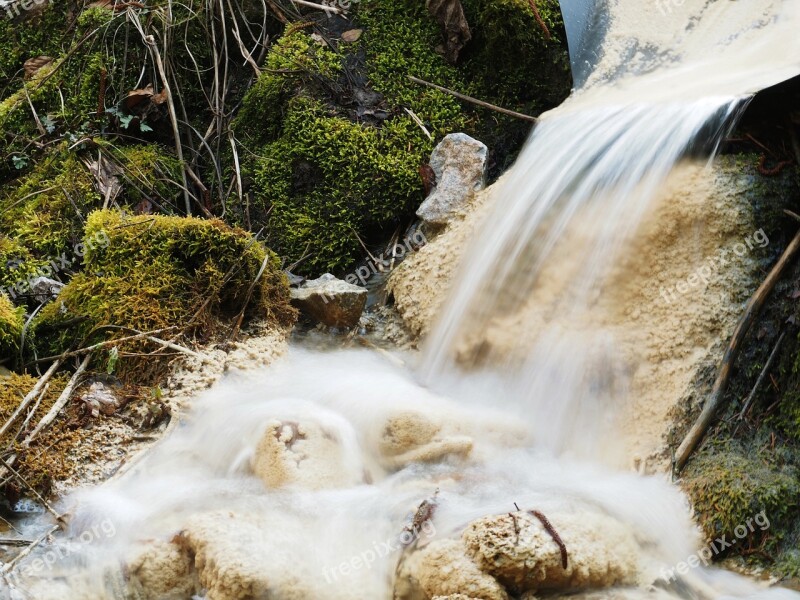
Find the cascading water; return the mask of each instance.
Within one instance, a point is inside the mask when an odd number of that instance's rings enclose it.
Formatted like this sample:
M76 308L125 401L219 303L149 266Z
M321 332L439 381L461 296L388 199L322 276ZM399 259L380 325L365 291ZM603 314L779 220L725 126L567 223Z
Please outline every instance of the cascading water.
M620 256L648 209L649 201L673 167L686 153L711 154L751 92L798 73L800 8L794 0L723 1L620 0L608 2L602 52L594 48L584 84L564 106L543 118L499 193L501 198L468 256L458 284L428 340L419 374L429 387L415 383L416 375L371 352L315 353L296 347L266 372L234 374L197 399L185 422L128 474L99 488L77 492L62 503L73 516L67 536L22 563L16 588L33 588L35 598L189 598L202 589L210 600L234 598L414 599L462 592L474 598L502 599L535 591L538 576L590 589L613 586L608 598L799 597L791 592L764 590L740 577L699 568L653 586L658 578L699 551L684 497L665 480L612 469L622 451L605 436L628 388L631 358L618 353L621 331L603 323L603 293L615 278ZM478 520L500 516L520 542L533 528L527 510L547 514L565 542L570 562L564 567L553 539L541 537L556 571L522 561L522 576L507 565L490 575L475 566L484 555ZM507 345L496 341L518 314L538 323L534 337ZM422 508L421 530L410 536L409 511L431 497L435 508Z

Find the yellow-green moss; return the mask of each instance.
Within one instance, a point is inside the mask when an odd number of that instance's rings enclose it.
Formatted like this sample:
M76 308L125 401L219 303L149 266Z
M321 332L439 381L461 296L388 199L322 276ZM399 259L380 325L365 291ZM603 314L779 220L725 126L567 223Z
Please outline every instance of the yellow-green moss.
M276 257L244 231L232 228L219 221L180 217L154 216L126 217L117 211L96 211L88 217L85 233L86 251L84 270L73 277L56 300L45 308L36 322L37 344L46 352L58 352L95 333L93 339L129 336L131 330L103 329L109 325L147 331L173 326L200 339L211 339L220 329L221 322L239 313L247 303L246 316L265 319L279 325L291 323L295 314L288 301L288 285ZM248 292L265 260L267 266L248 300ZM123 360L119 362L123 373L143 361ZM76 325L62 327L63 323L78 318L85 319ZM99 238L106 242L89 244Z
M427 162L435 143L448 133L465 130L499 151L501 166L509 163L528 131L527 125L465 106L451 96L410 82L409 74L491 101L512 102L540 110L560 101L569 92L569 73L557 0L541 1L540 12L554 34L549 41L523 0L471 0L465 3L477 39L465 49L463 65L449 65L435 49L442 41L440 28L422 3L390 0L364 0L353 9L353 25L363 28L363 34L356 43L339 42L336 52L315 42L305 31L289 29L267 54L264 72L245 98L235 124L238 137L250 146L245 155L245 172L254 179L253 202L239 209L253 224L266 224L270 245L292 262L306 257L299 270L312 274L324 271L345 272L363 255L360 239L368 244L383 240L412 215L424 196L419 167ZM372 110L383 111L385 117L360 119L346 100L360 92L378 97ZM432 136L430 140L406 110L418 116Z
M393 120L381 128L365 126L328 113L320 102L306 97L297 97L290 102L283 124L284 132L280 139L264 147L263 158L258 161L256 170L257 200L264 211L270 211L269 238L271 245L282 254L295 259L310 253L305 268L310 271L342 270L350 266L360 246L357 236L383 228L383 235L390 235L398 217L409 212L422 199L418 171L424 155L430 151L430 143L423 140L412 130L417 126L403 119Z
M54 153L15 185L6 187L0 194L0 229L30 251L32 255L40 258L57 256L64 252L71 253L71 247L81 240L84 216L99 204L101 200L93 185L92 177L75 153L63 151Z
M16 308L4 294L0 294L0 360L6 359L14 360L16 352L18 351L24 322L24 313L22 309Z
M707 538L712 540L724 534L730 539L736 539L734 532L737 526L747 525L747 521L763 511L770 523L769 529L755 528L734 552L740 552L748 547L770 552L778 550L786 540L784 539L794 526L793 522L800 507L800 471L793 465L780 463L776 454L772 453L766 457L757 452L746 451L742 445L732 441L711 444L692 460L683 475L683 486L691 498L699 521Z

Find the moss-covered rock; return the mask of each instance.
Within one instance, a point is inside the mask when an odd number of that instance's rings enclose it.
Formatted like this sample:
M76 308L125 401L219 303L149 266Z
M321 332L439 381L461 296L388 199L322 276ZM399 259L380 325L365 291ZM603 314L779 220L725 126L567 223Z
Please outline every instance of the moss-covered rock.
M253 203L241 208L248 222L266 224L270 245L293 261L305 258L300 270L309 273L344 272L363 254L362 243L370 244L388 238L425 198L419 168L426 163L437 140L449 133L462 130L477 136L493 148L492 163L501 169L509 164L530 128L527 124L458 103L454 97L409 81L408 74L512 108L538 112L560 102L569 93L569 69L558 2L551 0L540 2L540 13L549 26L549 39L538 23L529 4L520 0L468 0L464 5L476 38L464 51L463 65L451 65L435 50L442 40L440 28L421 2L364 0L349 19L338 18L316 23L333 42L324 43L305 30L290 26L268 54L263 74L246 96L234 127L257 158L245 161L245 169L253 181ZM357 27L364 31L356 42L341 41L341 32ZM430 138L414 118L422 122Z
M151 331L169 328L194 336L197 340L209 340L230 328L232 319L243 311L246 317L263 319L277 326L290 325L296 312L289 305L288 283L276 257L249 234L216 220L160 216L126 216L116 211L96 211L88 217L85 232L86 251L83 270L72 278L54 302L45 307L36 322L37 344L41 351L60 352L77 343L125 337L137 331ZM158 361L125 356L125 350L140 351L153 345L140 341L120 347L119 373L125 374L138 365L152 370ZM146 379L145 371L138 374Z
M756 528L740 541L747 548L762 547L766 550L775 550L780 544L783 535L800 509L800 469L790 464L779 464L774 455L766 457L750 453L733 440L714 445L692 462L685 473L686 483L685 487L691 498L706 536L710 541L724 534L729 539L736 539L735 529L744 526L762 511L769 521L769 528Z

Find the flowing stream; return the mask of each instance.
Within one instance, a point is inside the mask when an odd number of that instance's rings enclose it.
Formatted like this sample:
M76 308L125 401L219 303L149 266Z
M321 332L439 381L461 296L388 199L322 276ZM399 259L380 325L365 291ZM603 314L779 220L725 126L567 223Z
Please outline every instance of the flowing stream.
M563 106L544 116L499 191L495 207L468 251L455 287L420 356L401 356L402 365L371 351L316 352L296 346L266 371L234 373L196 399L184 422L129 473L107 485L73 493L61 506L72 514L68 535L57 540L58 557L35 552L20 570L36 581L18 581L41 598L190 598L202 587L210 600L237 598L429 599L431 589L456 593L438 580L473 577L459 562L414 563L414 556L459 536L466 525L482 517L535 509L550 517L568 543L574 578L590 589L613 586L597 598L800 598L795 592L764 588L742 577L702 566L663 581L664 574L698 553L701 545L684 496L662 476L643 476L618 466L630 464L612 432L616 415L624 409L630 360L619 356L616 335L595 318L598 304L625 246L664 180L685 155L710 157L754 92L800 73L800 2L788 0L610 0L597 11L580 11L587 26L580 38L570 35L579 88ZM509 326L503 318L530 310L541 323L536 336L506 345L494 343L490 332ZM417 505L429 498L436 504L412 539L402 539ZM488 599L509 597L488 582L473 594ZM566 17L583 3L564 0Z

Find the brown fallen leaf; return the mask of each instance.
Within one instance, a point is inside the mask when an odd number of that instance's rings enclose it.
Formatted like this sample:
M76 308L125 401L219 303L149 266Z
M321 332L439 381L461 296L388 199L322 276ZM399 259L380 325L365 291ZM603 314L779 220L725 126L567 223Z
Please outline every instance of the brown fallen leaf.
M134 90L128 93L128 94L123 102L125 109L129 111L144 101L151 101L154 96L154 90L152 84L148 84L146 87Z
M90 159L84 159L84 163L95 179L95 183L98 191L104 199L104 207L106 207L115 200L122 190L122 186L118 177L123 173L121 167L107 160L101 153L96 160Z
M351 43L355 42L359 40L363 33L363 29L352 29L344 32L341 36L341 40L347 43Z
M461 4L460 0L426 0L426 5L430 14L434 17L441 27L444 39L444 44L441 50L448 62L455 64L462 49L471 39L472 35Z
M38 71L45 66L53 62L55 58L43 55L26 60L24 64L25 79L29 79Z
M432 167L428 164L423 164L419 166L419 171L423 184L425 194L426 198L437 184L435 172Z

